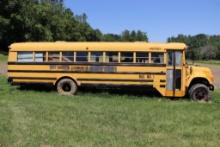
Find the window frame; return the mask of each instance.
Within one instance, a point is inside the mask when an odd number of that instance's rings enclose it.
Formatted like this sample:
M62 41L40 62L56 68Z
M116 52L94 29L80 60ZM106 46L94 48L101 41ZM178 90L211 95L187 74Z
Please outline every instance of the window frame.
M165 60L165 56L164 52L150 52L150 63L155 64L161 65L159 64L165 64L164 58ZM163 62L157 63L152 61L154 61L153 58L156 58L162 61ZM164 57L160 58L160 56L156 57L153 57L153 54L160 54Z
M62 54L61 58L61 62L69 62L67 63L71 62L75 62L75 52L73 51L62 51L62 53L60 54ZM72 55L73 56L68 55L68 56L63 55L66 53L71 53ZM70 61L64 61L64 57L65 57ZM71 57L71 58L70 59L70 57Z
M59 51L48 51L47 60L49 62L60 62L61 60L61 52ZM58 60L53 60L55 61L51 60L50 59L50 53L58 53L58 56L52 56L53 57L56 59L56 57L58 57Z
M167 66L174 66L175 65L177 67L182 67L184 63L182 62L184 62L183 58L184 54L182 51L174 50L169 50L167 53L167 64L166 62ZM177 58L177 53L180 53L178 55L180 55L179 58L178 58ZM174 61L173 57L176 57L175 61L177 62L175 63L174 62ZM171 60L170 59L169 57L171 57ZM179 61L181 62L178 63L178 61ZM170 55L171 52L171 56ZM180 59L178 60L176 59L178 59ZM169 62L170 61L172 62Z
M134 52L132 51L127 51L123 52L120 52L120 63L128 63L129 64L134 63ZM132 59L128 62L126 61L122 61L122 58L124 58L124 60L128 59ZM131 54L130 58L129 56L123 56L123 54Z
M34 51L34 62L40 63L45 62L47 61L46 53L47 55L46 51ZM36 61L36 58L42 58L40 57L36 57L36 54L38 54L41 53L43 54L42 59L44 60L40 61Z
M34 62L34 52L33 51L19 51L17 52L17 62ZM32 55L32 57L27 57L25 58L24 56L23 58L19 58L19 54L24 53L24 54L27 54L30 53ZM32 59L28 61L27 59ZM25 61L25 59L27 60ZM20 59L20 60L19 59ZM22 60L23 59L23 60Z
M104 52L102 51L91 51L90 53L90 57L89 62L94 63L104 63ZM95 56L94 57L93 53L100 53L100 56ZM96 59L97 57L102 59L100 60L102 61L96 61ZM92 58L95 58L95 62L94 59L92 62Z
M150 52L141 51L139 52L136 51L135 54L135 63L140 64L149 64L150 63L150 59L149 61L150 57ZM136 55L140 54L141 54L141 53L146 55L146 57L140 56L139 57ZM147 60L144 62L138 62L137 63L138 59Z
M104 56L105 63L110 63L111 65L111 63L115 64L113 63L120 63L120 52L116 51L106 51L105 54L105 58ZM114 56L115 58L117 53L117 61L113 61L114 58ZM110 62L110 60L107 61L107 56L108 58L109 60L111 57L112 61ZM107 55L110 53L113 53L112 56ZM114 55L115 52L116 54Z
M84 63L89 62L89 52L87 51L75 51L75 55L74 53L75 57L75 62L83 62ZM86 53L86 56L77 56L78 53ZM76 60L80 58L84 58L87 60L85 61L80 61L82 60L77 61L79 60Z

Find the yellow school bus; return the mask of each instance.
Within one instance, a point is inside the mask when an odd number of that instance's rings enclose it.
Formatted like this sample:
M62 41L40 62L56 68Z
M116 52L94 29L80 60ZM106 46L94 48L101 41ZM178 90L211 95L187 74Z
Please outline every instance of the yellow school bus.
M28 42L26 43L15 43L10 46L8 62L8 81L12 84L39 83L53 84L57 89L58 92L63 95L73 95L77 92L77 88L82 85L86 85L90 84L95 85L142 86L148 86L147 88L156 89L162 96L171 97L183 97L187 95L194 100L209 100L209 90L214 90L213 75L210 69L203 67L186 65L185 54L187 47L184 43L166 43L162 44L158 43L134 42L130 43L104 42Z

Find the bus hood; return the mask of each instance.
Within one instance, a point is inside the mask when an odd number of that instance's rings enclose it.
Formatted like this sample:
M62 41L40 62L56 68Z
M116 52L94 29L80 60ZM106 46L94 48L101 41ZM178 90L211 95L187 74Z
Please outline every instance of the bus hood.
M212 72L210 68L199 66L190 66L191 74L194 75L198 75L196 76L202 75L200 76L207 78L212 84L214 81L214 77Z

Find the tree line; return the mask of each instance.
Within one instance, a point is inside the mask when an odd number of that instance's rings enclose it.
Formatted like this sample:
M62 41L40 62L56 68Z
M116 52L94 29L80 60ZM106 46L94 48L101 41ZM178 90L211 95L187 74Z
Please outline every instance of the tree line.
M188 59L195 60L205 60L216 59L220 59L220 35L212 35L200 34L192 36L190 35L183 35L181 34L176 37L172 37L168 38L167 42L179 42L186 43L188 46L187 54L186 54Z
M95 29L91 27L87 21L87 17L86 14L79 15L75 15L70 9L64 7L62 3L55 3L48 0L1 0L0 3L0 48L4 50L4 51L8 51L8 47L11 43L15 42L36 41L57 41L61 40L68 41L148 41L147 33L140 31L132 31L126 30L119 34L103 34L99 29Z
M138 30L137 31L133 30L125 30L120 34L106 34L102 33L99 29L93 29L87 21L87 14L76 15L69 9L64 7L61 0L56 2L49 0L0 0L0 49L3 49L4 51L8 51L8 47L11 43L15 42L36 41L110 41L131 41L129 42L138 41L148 41L148 37L146 33L142 31ZM213 35L199 34L194 36L188 35L181 35L181 34L176 37L172 37L168 38L167 42L181 42L185 43L190 47L187 51L187 55L188 59L220 59L220 35Z

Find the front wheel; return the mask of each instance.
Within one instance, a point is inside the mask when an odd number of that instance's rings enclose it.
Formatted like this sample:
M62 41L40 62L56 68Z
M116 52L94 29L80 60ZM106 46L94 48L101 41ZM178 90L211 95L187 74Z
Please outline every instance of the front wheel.
M73 80L69 79L64 79L60 80L57 84L57 90L59 94L67 96L75 95L77 91L77 86L75 82Z
M203 84L196 84L192 86L191 87L189 90L189 96L192 100L197 101L208 101L209 99L209 90L207 86Z

